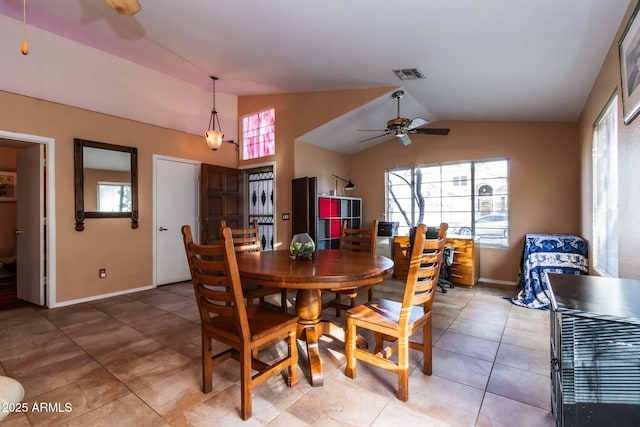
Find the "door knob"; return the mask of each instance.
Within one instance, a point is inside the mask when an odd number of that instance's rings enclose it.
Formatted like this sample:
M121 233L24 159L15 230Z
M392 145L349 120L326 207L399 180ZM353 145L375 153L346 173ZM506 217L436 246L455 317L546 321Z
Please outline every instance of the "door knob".
M16 230L15 233L17 235L22 234L25 232L22 230Z
M166 231L169 229L164 227L160 226L162 227L159 227L159 231Z

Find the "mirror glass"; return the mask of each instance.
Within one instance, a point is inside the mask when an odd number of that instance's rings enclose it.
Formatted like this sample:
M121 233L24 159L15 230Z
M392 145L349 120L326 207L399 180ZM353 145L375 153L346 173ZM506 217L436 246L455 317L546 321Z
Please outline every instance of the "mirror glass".
M89 147L83 147L83 152L84 210L94 212L131 212L132 208L131 177L131 153Z
M116 218L131 217L131 228L138 228L137 195L137 148L79 139L75 138L74 143L75 201L76 230L81 232L84 228L84 218Z

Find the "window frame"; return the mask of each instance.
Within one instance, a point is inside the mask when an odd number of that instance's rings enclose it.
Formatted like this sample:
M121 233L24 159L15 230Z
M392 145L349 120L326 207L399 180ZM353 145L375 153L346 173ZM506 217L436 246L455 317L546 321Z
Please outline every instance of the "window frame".
M453 195L445 196L440 190L440 196L432 197L431 199L440 201L440 212L431 211L431 215L439 215L441 219L445 215L457 212L462 215L469 214L470 218L470 227L455 225L451 221L449 225L450 237L470 238L475 240L482 247L505 249L510 246L509 231L511 227L510 208L510 163L510 157L507 155L482 159L417 165L406 167L389 168L385 172L385 197L386 217L393 222L392 214L397 212L391 207L398 204L396 195L391 192L392 185L389 174L403 172L404 176L410 170L410 179L402 178L410 187L410 212L402 212L405 219L410 215L411 219L408 226L415 226L419 222L415 196L416 188L416 169L439 168L440 179L438 183L442 188L444 182L456 188L467 187L469 191L468 195L457 196ZM506 175L494 178L506 180L506 193L497 192L494 187L491 196L483 196L478 194L477 187L485 185L484 178L478 179L476 170L477 165L497 161L506 161ZM486 235L477 236L476 221L481 218L490 215L506 215L507 223L504 236L499 238ZM442 200L453 197L468 197L468 210L458 211L443 210ZM479 205L480 197L492 197L493 206L504 201L506 195L506 205L504 210L498 211L494 209L489 213L483 215ZM452 175L449 180L443 178L443 168L457 165L468 165L469 174L462 179L462 175ZM463 228L471 231L471 236L465 236L451 233L455 226L460 232ZM423 214L428 214L426 207Z
M592 145L592 254L593 269L599 274L608 277L618 277L619 269L618 224L618 125L619 118L618 93L614 92L593 124ZM614 138L601 141L605 146L599 146L598 136L606 135ZM611 123L611 129L600 132L598 127L607 123ZM600 164L607 168L602 173L598 173ZM608 168L615 162L615 172ZM603 161L599 161L597 155L603 155ZM600 181L598 177L602 177L604 182ZM605 255L605 259L600 257Z

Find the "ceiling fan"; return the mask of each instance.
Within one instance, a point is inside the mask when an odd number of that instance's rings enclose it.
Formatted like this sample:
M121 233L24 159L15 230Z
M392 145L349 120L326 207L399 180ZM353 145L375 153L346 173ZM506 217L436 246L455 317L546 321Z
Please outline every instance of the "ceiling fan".
M133 15L139 11L141 7L137 0L105 0L108 5L115 11L120 14Z
M419 128L429 123L428 119L418 118L411 119L400 117L400 100L404 95L404 91L398 90L391 95L397 102L397 118L387 121L387 126L385 130L360 130L363 131L385 132L379 135L359 141L359 143L394 134L399 143L404 146L408 145L412 143L409 134L449 135L450 128Z

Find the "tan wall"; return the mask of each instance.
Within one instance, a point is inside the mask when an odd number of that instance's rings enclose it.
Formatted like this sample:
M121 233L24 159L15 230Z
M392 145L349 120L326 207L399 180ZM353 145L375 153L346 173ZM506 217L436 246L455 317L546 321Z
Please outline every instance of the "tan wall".
M0 129L55 138L56 191L57 281L57 301L61 302L139 287L152 285L152 212L152 154L158 154L230 167L237 167L237 154L232 144L214 153L207 148L203 138L154 126L5 92L0 92ZM86 219L84 232L76 232L74 227L73 154L73 137L138 148L139 184L139 206L140 228L131 230L129 219ZM98 268L107 268L108 275L106 279L98 279Z
M295 142L297 138L327 122L340 116L388 92L391 88L386 88L317 92L256 96L244 96L238 98L238 116L240 120L245 115L271 108L276 108L276 154L267 158L251 161L240 161L240 167L246 167L270 161L276 161L276 240L273 245L277 248L289 244L291 237L291 221L281 221L281 213L291 212L291 180L297 176L295 166L297 145ZM326 173L331 174L331 165L323 165L328 169Z
M14 247L16 242L16 202L0 202L0 252L1 254L3 249L10 249ZM0 171L9 171L16 172L17 153L16 149L0 147Z
M331 175L336 175L346 179L350 178L349 171L350 167L349 160L349 156L310 144L299 141L295 143L295 169L294 178L309 176L310 177L314 176L318 178L317 187L318 194L328 194L332 190L336 190L336 182L337 184L337 195L341 195L352 196L351 191L344 193L344 186L347 184L342 181L334 179Z
M593 125L614 92L618 94L619 117L618 122L618 187L619 209L618 225L619 277L640 279L640 263L637 256L640 251L640 222L637 217L640 210L640 191L638 187L640 158L640 118L637 118L628 125L624 124L623 118L622 95L620 88L621 81L617 43L636 3L632 1L613 41L579 120L580 175L581 207L581 232L591 243L592 239L592 213L593 209L592 186L592 161L591 154ZM598 274L594 270L591 274Z
M375 219L383 220L385 211L385 170L389 168L506 156L510 157L510 218L509 249L484 248L480 250L480 278L516 282L525 233L567 233L574 234L579 231L578 222L578 166L577 126L572 123L484 122L437 122L437 127L451 127L451 134L445 137L412 135L413 144L403 148L394 140L386 142L351 157L351 178L359 184L353 195L363 197L363 213L365 222Z
M364 220L383 219L384 207L384 172L386 168L444 161L456 161L506 155L511 156L511 246L508 250L482 249L481 277L515 282L524 233L530 232L578 232L577 130L575 124L557 123L508 123L454 122L437 124L452 127L452 135L445 137L413 136L414 144L403 149L394 140L353 156L346 156L296 141L303 134L387 92L389 88L240 97L238 101L238 117L268 108L276 108L276 155L266 159L238 162L235 147L228 143L215 153L206 148L203 138L128 120L4 92L0 92L0 129L56 138L57 270L57 301L61 302L144 286L152 284L152 154L159 154L231 167L248 167L271 161L276 162L278 220L276 244L289 243L292 223L280 220L280 214L291 211L291 179L298 176L320 176L320 192L327 192L335 186L331 173L351 178L359 187L347 195L364 197ZM73 137L138 147L140 228L132 230L127 219L87 219L83 233L74 231L73 212ZM97 279L98 268L107 268L108 279Z

